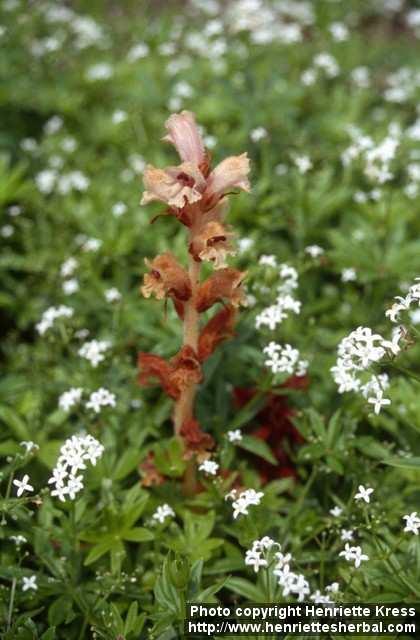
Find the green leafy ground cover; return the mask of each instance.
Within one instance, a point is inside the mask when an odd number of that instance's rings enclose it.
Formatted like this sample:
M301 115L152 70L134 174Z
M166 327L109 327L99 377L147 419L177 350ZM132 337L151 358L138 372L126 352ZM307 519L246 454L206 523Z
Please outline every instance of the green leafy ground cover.
M186 602L280 602L328 598L338 602L417 602L420 597L420 521L402 517L420 511L419 314L415 288L404 310L393 319L384 315L398 295L405 297L419 274L420 96L420 13L413 2L385 1L254 2L126 3L78 2L70 5L3 0L0 10L0 116L1 293L2 323L0 398L1 512L0 619L5 639L175 638L181 635ZM236 333L206 362L196 410L199 421L218 443L211 457L219 466L215 476L199 471L200 492L186 497L182 489L186 463L182 442L172 436L171 402L158 388L137 385L137 352L146 351L170 358L179 348L182 331L172 306L139 295L145 259L170 249L181 261L186 257L185 233L172 217L151 219L163 210L161 205L139 206L145 163L162 167L176 162L173 150L160 141L170 112L193 110L215 161L247 151L251 160L251 193L232 196L229 220L238 237L238 254L229 261L247 273L248 306L241 311ZM377 404L359 389L341 393L332 373L340 341L361 325L394 342L360 376L387 375ZM92 436L103 448L83 472L83 489L60 499L49 480L65 440L80 433ZM270 566L259 567L247 550L266 535L279 543L292 571L309 585L287 593L281 575L273 575L275 549L253 551ZM297 376L296 362L273 373L264 349L271 341L297 349L308 373ZM266 317L284 283L301 307L271 328L255 318ZM227 495L232 489L261 491L259 502L237 518ZM79 353L93 340L105 342L97 365ZM347 542L368 557L356 568L355 556L340 556ZM360 486L373 488L368 501L354 499ZM96 408L92 393L105 388L105 405ZM54 320L48 309L62 305L71 310ZM73 404L65 394L71 389L82 389ZM240 429L236 443L226 434Z

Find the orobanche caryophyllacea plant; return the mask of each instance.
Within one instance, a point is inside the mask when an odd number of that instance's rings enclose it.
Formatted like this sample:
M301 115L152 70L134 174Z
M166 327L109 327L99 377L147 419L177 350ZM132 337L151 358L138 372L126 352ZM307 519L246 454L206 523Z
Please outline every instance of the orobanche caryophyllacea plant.
M170 116L166 123L167 135L163 138L174 145L182 161L180 165L159 169L148 165L144 173L144 191L141 204L159 200L167 205L166 214L175 216L188 230L188 269L184 268L172 254L167 252L145 261L150 271L144 276L144 283L141 289L143 295L148 298L153 294L159 299L171 298L183 326L183 343L178 353L168 361L156 355L145 353L139 354L140 384L148 384L151 379L158 379L163 389L175 402L173 417L175 433L184 440L186 458L196 456L199 461L208 457L213 444L211 436L203 432L194 415L194 404L198 384L202 381L202 364L213 352L219 343L233 334L237 307L246 299L241 285L246 274L227 265L226 257L235 253L231 244L233 233L224 222L228 208L228 195L235 187L249 192L249 160L246 153L226 158L213 169L193 114L187 111ZM224 306L203 326L200 316L220 301ZM212 263L214 271L204 282L200 277L200 269L203 262Z

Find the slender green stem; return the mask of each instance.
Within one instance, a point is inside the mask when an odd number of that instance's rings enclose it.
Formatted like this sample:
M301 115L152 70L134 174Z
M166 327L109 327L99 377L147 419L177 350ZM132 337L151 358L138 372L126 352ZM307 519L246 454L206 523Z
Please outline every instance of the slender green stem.
M9 630L11 626L13 613L14 600L16 587L16 582L17 582L16 578L13 578L12 583L10 598L8 613L7 622L7 629Z

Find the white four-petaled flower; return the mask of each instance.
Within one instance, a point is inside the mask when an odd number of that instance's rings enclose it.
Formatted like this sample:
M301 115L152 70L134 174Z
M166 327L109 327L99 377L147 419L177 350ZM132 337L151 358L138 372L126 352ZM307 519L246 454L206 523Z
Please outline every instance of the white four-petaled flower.
M355 494L354 499L357 501L363 500L367 503L371 502L370 501L370 496L374 491L374 489L369 487L365 488L363 485L359 485L358 489L358 493Z
M15 479L14 478L13 483L17 488L17 495L18 497L22 496L23 493L27 491L30 492L34 491L34 488L30 485L28 481L30 480L29 475L25 474L21 480Z
M24 592L31 589L32 590L37 590L38 588L36 575L33 575L29 577L23 577L22 582L23 580L22 591L25 591Z

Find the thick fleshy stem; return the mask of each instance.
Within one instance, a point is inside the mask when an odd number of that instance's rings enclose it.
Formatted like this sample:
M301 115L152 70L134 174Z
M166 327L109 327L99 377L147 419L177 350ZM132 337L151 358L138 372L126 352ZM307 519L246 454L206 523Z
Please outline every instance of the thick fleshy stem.
M200 278L200 264L189 253L189 262L188 269L191 285L192 294L190 298L185 304L184 308L183 329L183 346L189 345L197 353L199 332L199 315L195 307L196 299L196 294ZM175 434L178 435L183 423L187 420L193 417L194 409L194 403L197 390L197 384L191 384L188 388L183 391L175 404L174 413L174 422ZM194 226L190 231L190 241L192 242L194 235Z
M196 309L196 294L200 279L200 264L189 253L189 262L188 269L191 285L192 294L189 300L185 303L183 325L183 346L191 346L197 353L199 332L199 314ZM175 404L174 413L174 424L175 434L178 436L184 421L193 418L195 398L197 391L197 384L191 384L188 388L183 391ZM194 495L196 492L196 466L194 460L190 459L187 464L186 471L184 477L183 488L185 495ZM190 242L193 242L194 232L194 226L190 231Z

